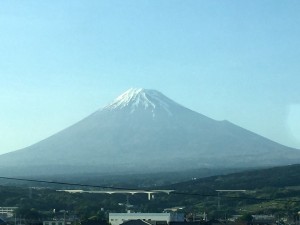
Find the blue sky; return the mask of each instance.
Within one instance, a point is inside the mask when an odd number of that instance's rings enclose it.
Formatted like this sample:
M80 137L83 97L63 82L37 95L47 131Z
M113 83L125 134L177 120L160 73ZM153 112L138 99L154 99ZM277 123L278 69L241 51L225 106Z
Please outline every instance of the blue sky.
M59 0L31 1L21 1L3 0L0 4L0 154L28 146L61 130L94 112L131 87L142 87L158 90L184 106L217 120L225 119L277 142L300 149L300 13L300 1L254 0L249 1L227 0L222 1L214 0L174 0L64 1Z

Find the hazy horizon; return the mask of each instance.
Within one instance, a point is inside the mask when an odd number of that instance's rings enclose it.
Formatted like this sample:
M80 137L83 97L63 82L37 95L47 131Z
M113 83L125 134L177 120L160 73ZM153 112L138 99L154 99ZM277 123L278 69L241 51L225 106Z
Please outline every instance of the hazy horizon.
M23 148L35 143L75 123L111 102L116 97L131 87L155 89L183 106L217 120L228 120L237 125L284 145L300 149L300 64L300 26L300 1L250 1L246 2L234 1L139 1L130 1L42 1L2 1L0 11L1 42L0 79L0 121L0 154Z

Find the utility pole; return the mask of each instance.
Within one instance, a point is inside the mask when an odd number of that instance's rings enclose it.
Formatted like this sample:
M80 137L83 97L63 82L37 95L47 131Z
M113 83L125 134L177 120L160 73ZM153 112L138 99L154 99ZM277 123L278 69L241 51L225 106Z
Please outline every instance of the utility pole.
M126 197L126 213L130 212L129 211L129 194L127 194Z
M220 210L220 191L216 190L218 191L218 203L217 208L219 212Z
M64 210L64 225L66 225L66 210Z

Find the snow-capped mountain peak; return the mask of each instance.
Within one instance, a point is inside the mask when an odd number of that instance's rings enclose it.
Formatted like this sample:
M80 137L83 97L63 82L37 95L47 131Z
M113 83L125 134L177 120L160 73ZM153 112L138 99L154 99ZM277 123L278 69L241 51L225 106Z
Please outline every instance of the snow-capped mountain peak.
M163 109L165 111L170 115L172 115L172 114L171 110L172 106L177 105L178 107L178 104L173 101L165 96L161 93L155 90L146 89L140 88L131 88L119 96L110 104L103 108L106 110L110 110L121 109L129 107L130 108L130 112L133 113L136 109L140 109L151 110L153 115L154 117L155 115L155 110L159 108Z

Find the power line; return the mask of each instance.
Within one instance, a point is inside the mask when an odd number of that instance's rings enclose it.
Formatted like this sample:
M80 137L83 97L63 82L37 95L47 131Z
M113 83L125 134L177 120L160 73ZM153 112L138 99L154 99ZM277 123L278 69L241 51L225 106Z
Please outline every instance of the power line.
M20 178L6 177L0 176L0 179L12 180L21 181L31 182L42 183L51 184L66 185L70 186L87 187L95 188L108 189L122 190L133 191L143 191L148 192L153 190L149 189L145 189L129 188L110 186L94 185L75 183L52 181L43 180L31 179ZM300 200L290 199L284 199L264 198L259 198L249 197L241 196L243 197L235 196L223 196L225 195L219 197L240 200L245 200L262 201L266 201L287 202L291 202L300 203ZM209 194L197 193L183 192L173 191L168 194L179 195L191 196L206 197L218 197L218 195L216 194Z
M91 185L86 184L72 183L67 182L51 181L42 180L30 179L20 178L4 177L0 176L0 179L13 180L23 181L32 182L41 183L54 184L67 185L72 186L89 187L97 188L108 189L125 190L140 190L142 189L125 188L110 186Z

